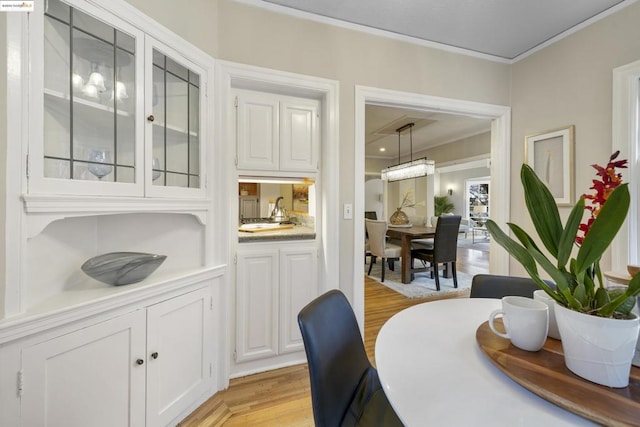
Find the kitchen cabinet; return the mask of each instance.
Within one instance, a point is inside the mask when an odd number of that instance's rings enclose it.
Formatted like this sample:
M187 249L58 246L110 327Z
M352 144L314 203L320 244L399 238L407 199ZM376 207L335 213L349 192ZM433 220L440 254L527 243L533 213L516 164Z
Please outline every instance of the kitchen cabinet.
M203 197L205 193L205 155L208 98L206 90L211 63L195 50L176 48L147 34L146 29L82 0L50 0L37 3L30 25L31 43L34 72L29 82L32 95L33 114L29 115L29 150L28 193L33 194L65 194L155 197Z
M238 170L251 171L307 172L317 172L319 159L319 114L320 102L312 99L299 98L262 92L236 89L234 93L235 97L237 121L236 137L237 143L237 157L236 161Z
M277 245L245 244L240 247L237 254L236 321L236 363L279 356L294 352L302 352L304 347L297 323L298 312L318 294L317 260L318 250L314 243L304 244L297 242Z
M209 341L211 325L211 293L207 287L48 340L22 349L21 402L24 426L125 426L166 426L211 386L211 354Z

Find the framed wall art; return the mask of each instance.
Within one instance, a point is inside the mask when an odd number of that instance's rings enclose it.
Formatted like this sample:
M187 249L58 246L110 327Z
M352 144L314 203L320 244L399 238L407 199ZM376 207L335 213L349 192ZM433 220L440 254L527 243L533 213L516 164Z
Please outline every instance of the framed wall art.
M569 206L573 205L574 181L573 158L574 136L574 125L563 128L527 136L525 138L525 162L531 166L538 176L549 188L558 206Z

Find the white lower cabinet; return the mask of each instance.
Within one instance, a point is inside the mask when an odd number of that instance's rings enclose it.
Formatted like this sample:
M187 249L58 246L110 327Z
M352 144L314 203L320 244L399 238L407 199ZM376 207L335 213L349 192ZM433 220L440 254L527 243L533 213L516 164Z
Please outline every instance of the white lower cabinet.
M211 386L211 367L212 355L206 343L211 331L210 289L203 288L22 349L22 386L21 411L24 426L110 427L117 426L165 426L185 410Z
M297 322L298 311L318 295L318 251L315 244L301 244L297 242L278 245L243 245L238 249L237 258L236 291L236 363L272 357L302 351L304 347Z

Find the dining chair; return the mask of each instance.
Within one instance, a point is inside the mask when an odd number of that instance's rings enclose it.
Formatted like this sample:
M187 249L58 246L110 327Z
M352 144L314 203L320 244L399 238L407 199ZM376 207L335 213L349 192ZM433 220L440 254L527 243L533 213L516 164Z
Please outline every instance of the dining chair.
M470 294L470 298L489 298L500 299L505 296L522 296L532 298L534 291L540 289L538 285L530 278L526 277L519 277L483 274L477 274L472 279ZM546 283L553 288L555 288L555 283L545 280Z
M366 223L365 226L365 265L366 263L366 258L371 255L370 251L370 247L368 238L368 234L366 228ZM377 212L375 211L365 211L364 214L365 219L370 219L377 220Z
M350 304L342 292L334 289L316 298L301 310L298 315L298 323L301 331L308 363L313 413L316 427L349 426L403 426L387 399L380 382L377 371L371 364L366 353L356 318Z
M384 282L385 274L385 259L389 262L391 267L396 259L399 259L401 255L401 246L386 242L387 222L382 220L375 220L365 219L365 224L369 239L370 263L367 275L371 274L372 267L377 257L382 257L381 268L381 281Z
M435 276L436 289L440 291L439 272L439 265L442 264L445 270L450 266L453 278L454 288L457 288L457 278L456 267L458 231L461 219L461 217L456 215L443 215L438 218L435 234L432 246L427 243L423 244L419 247L412 248L411 253L412 278L414 273L424 271L430 271L432 278ZM429 263L429 266L424 268L413 268L415 258Z

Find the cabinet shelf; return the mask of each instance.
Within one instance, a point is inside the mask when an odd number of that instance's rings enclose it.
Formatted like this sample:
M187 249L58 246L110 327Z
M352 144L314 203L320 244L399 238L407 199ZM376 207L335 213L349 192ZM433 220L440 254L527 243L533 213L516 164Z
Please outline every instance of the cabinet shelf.
M114 108L100 103L84 99L80 97L74 96L73 101L75 106L80 106L87 109L93 110L97 112L104 112L110 115L114 114ZM64 102L67 103L70 101L70 95L50 89L44 88L45 99L52 103L52 105L60 104ZM118 116L127 117L131 117L132 114L124 110L116 109L115 111Z
M180 142L185 142L183 141L179 141L179 138L187 134L187 131L184 129L176 126L170 125L166 125L162 122L155 120L153 123L154 128L167 129L167 141L175 143ZM193 131L189 131L188 134L192 137L198 138L198 133Z
M142 197L112 197L88 196L45 195L23 194L22 198L24 206L24 210L27 215L27 234L29 238L36 236L50 223L60 219L84 216L107 215L133 213L170 213L189 214L195 216L202 225L207 225L207 219L211 206L211 199L154 198Z

